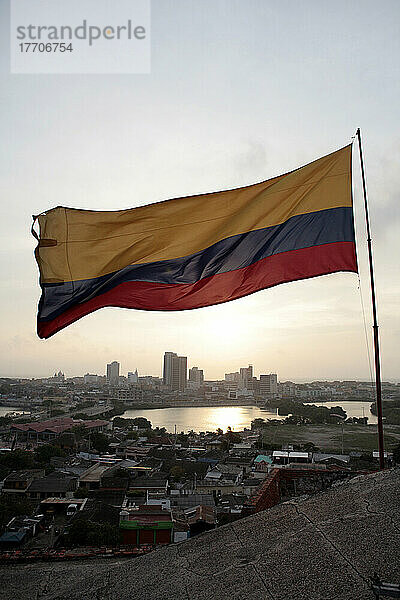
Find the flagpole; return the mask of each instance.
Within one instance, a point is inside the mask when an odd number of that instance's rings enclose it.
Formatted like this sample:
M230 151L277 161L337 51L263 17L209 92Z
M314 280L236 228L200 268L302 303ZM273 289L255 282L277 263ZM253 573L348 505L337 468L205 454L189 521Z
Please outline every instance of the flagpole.
M384 470L384 448L383 425L382 398L381 373L380 361L379 338L377 318L376 298L373 261L371 233L370 229L369 212L366 185L363 156L360 128L358 128L356 134L357 134L361 167L366 223L369 264L371 291L373 319L373 333L374 343L375 365L376 387L376 399L378 423L378 437L379 459L380 470Z

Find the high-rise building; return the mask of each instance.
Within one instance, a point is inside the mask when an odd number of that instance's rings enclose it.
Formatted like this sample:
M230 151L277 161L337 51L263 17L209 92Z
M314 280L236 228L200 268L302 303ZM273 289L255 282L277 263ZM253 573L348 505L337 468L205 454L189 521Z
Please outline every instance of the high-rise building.
M232 373L226 373L225 376L225 381L227 382L231 382L238 383L240 377L239 372L234 372Z
M163 365L163 384L166 386L170 386L172 379L172 359L177 356L177 354L172 352L165 352L164 354Z
M167 352L164 354L163 375L163 383L171 390L183 391L186 389L187 379L187 357L179 356L175 353L171 352Z
M260 395L271 395L276 396L278 392L277 374L268 374L260 375Z
M239 387L245 389L249 389L252 387L253 371L253 367L254 366L250 365L246 368L240 368L239 377Z
M116 361L114 361L108 364L107 365L107 382L109 385L118 386L119 380L119 374L120 364Z
M202 369L200 369L196 366L195 366L190 369L189 370L189 381L193 383L196 387L200 387L203 385L204 381L204 374Z

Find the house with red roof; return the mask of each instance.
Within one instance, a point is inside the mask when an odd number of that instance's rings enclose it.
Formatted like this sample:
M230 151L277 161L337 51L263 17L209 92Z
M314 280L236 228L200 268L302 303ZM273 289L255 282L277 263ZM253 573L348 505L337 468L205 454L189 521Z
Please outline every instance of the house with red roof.
M101 420L76 420L71 417L63 417L44 421L21 424L11 424L10 431L15 434L17 440L51 441L53 439L77 426L83 426L92 433L97 432L102 432L110 426L109 421Z

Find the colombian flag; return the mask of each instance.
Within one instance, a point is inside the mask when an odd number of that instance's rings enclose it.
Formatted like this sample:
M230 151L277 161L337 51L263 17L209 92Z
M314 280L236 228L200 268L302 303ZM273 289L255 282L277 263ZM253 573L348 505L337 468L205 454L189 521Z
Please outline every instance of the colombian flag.
M294 171L257 184L235 189L174 199L122 211L94 211L57 207L37 216L40 232L35 253L39 267L42 292L38 312L38 336L45 339L94 310L109 306L164 311L186 310L227 302L279 284L339 271L357 272L357 265L352 207L351 144Z

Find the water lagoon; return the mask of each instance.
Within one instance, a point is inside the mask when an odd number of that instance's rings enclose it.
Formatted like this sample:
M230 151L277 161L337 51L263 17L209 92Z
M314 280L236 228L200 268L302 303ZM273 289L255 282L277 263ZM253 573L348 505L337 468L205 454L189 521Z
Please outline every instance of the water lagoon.
M191 430L198 432L203 431L214 431L219 427L225 431L229 425L235 431L242 431L245 427L250 428L251 422L254 418L273 419L283 419L287 417L277 415L277 413L253 406L226 406L224 407L181 407L157 409L141 409L127 410L121 416L127 418L144 417L150 421L153 427L164 427L170 432L174 431L175 424L178 432L187 432ZM336 406L342 406L348 417L354 416L358 417L367 416L370 424L376 423L376 417L370 413L370 402L345 402L335 401L323 403L315 403L315 405L329 407Z
M361 418L362 417L368 417L368 424L377 424L377 417L371 413L370 408L371 404L370 402L334 401L330 401L328 402L313 402L312 404L316 406L324 406L330 408L336 406L341 406L346 413L348 418L353 417Z
M277 415L277 413L265 410L252 406L226 406L222 407L181 407L158 409L138 409L125 411L122 417L131 418L142 416L151 421L153 427L164 427L170 432L174 431L175 424L178 432L187 432L192 430L197 432L204 431L215 431L218 427L225 431L229 426L235 431L243 430L245 427L250 428L251 421L256 418L271 419L283 419L286 417Z

